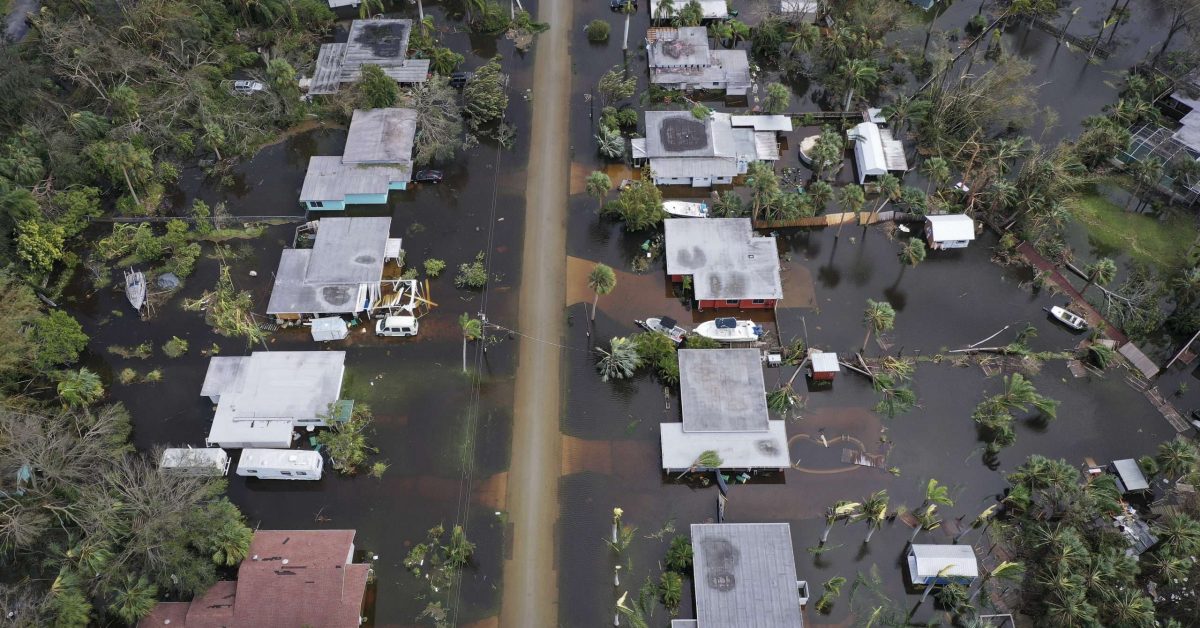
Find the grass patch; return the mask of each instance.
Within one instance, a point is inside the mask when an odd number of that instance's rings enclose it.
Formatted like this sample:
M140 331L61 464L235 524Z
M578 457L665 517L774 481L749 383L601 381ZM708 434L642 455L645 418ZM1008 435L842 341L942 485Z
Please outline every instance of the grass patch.
M1087 228L1089 236L1104 246L1124 251L1136 260L1164 269L1176 268L1186 264L1186 254L1195 237L1195 226L1192 220L1171 212L1166 221L1160 222L1157 217L1127 212L1098 193L1093 191L1072 198L1068 203L1072 215Z
M107 347L107 351L112 354L128 359L146 359L150 357L153 351L153 345L149 340L139 345L132 347L117 345L111 345Z

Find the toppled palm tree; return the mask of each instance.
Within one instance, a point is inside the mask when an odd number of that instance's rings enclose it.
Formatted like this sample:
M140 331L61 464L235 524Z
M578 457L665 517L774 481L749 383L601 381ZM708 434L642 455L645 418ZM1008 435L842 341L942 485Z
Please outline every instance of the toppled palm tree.
M597 364L597 368L601 375L602 381L607 382L611 379L625 379L631 377L642 364L642 359L637 350L636 344L628 338L620 337L615 337L610 340L610 350L597 349L603 355Z

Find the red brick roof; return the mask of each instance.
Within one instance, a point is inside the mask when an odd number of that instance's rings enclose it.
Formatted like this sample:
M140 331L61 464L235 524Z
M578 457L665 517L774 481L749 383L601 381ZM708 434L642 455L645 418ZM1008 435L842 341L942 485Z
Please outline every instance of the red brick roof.
M257 531L251 543L249 557L240 565L237 582L221 581L190 603L161 603L139 623L139 628L167 625L194 628L291 628L308 624L325 628L357 628L370 565L349 563L355 531L351 530L323 530L319 531Z

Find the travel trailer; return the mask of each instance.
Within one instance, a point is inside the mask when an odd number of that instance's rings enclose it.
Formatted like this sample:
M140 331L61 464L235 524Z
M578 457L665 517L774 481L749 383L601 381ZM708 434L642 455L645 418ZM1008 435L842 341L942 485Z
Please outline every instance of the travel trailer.
M240 476L267 479L306 480L318 480L322 478L323 460L319 452L307 450L261 449L243 449L236 473Z

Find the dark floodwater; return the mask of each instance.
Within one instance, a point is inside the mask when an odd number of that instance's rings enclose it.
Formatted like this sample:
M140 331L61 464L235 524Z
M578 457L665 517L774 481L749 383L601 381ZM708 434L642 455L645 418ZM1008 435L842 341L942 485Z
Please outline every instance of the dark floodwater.
M784 472L782 481L733 486L727 508L729 522L791 522L799 574L818 594L825 579L878 572L882 584L878 593L858 593L852 605L848 586L827 619L809 610L810 620L859 626L877 605L909 610L919 597L904 591L901 562L911 529L899 522L889 523L864 546L865 525L836 528L830 538L831 551L818 556L804 550L818 544L825 508L839 499L859 500L875 490L887 489L893 506L919 507L928 478L951 485L956 505L942 510L944 519L972 518L1004 489L1003 475L1033 453L1062 458L1079 467L1087 456L1098 461L1143 455L1175 433L1140 394L1125 384L1121 371L1075 379L1061 362L1048 362L1033 379L1039 391L1061 401L1058 420L1047 426L1019 420L1016 445L1001 452L995 470L983 463L983 445L969 416L977 403L1002 387L999 376L989 378L977 364L921 362L912 383L920 406L891 420L870 411L879 398L864 378L844 371L831 389L806 394L807 406L788 426L796 469ZM693 322L713 316L691 312L670 293L660 260L644 275L621 274L614 294L603 297L591 339L586 334L582 305L573 306L569 340L570 380L563 426L565 436L561 516L560 570L560 624L570 626L608 625L617 595L637 589L647 574L656 578L671 534L685 534L689 524L716 520L717 489L677 484L659 469L658 422L680 420L678 394L646 374L632 381L600 383L589 348L614 336L637 332L632 319L666 313ZM823 349L853 353L863 342L862 312L867 299L888 300L897 310L896 329L887 335L891 352L928 357L980 341L1009 324L1011 328L991 344L1005 344L1028 323L1038 330L1028 344L1036 350L1071 350L1083 339L1050 321L1041 309L1062 300L1027 287L1030 276L997 266L989 259L996 239L987 233L966 250L932 253L919 267L903 269L896 257L900 244L877 229L846 228L838 240L833 229L779 233L786 297L774 331L785 339L800 337ZM1027 56L1036 68L1030 81L1041 85L1037 103L1057 110L1057 124L1044 131L1046 117L1037 115L1029 131L1047 146L1079 132L1078 122L1116 99L1116 73L1136 60L1153 41L1159 18L1148 7L1134 9L1139 25L1121 24L1116 39L1122 44L1111 59L1094 65L1041 31L1015 27L1005 37L1006 50ZM593 150L591 110L584 97L604 70L620 61L621 20L598 5L577 14L579 25L600 16L613 24L613 39L605 46L589 45L579 32L575 48L589 50L591 60L577 65L572 133L576 179L602 165ZM590 262L602 261L627 272L650 232L631 233L594 215L594 202L576 187L572 200L568 255ZM638 527L637 539L619 560L605 545L613 506L624 508L625 522ZM840 463L842 447L882 454L899 475ZM937 29L959 28L976 12L976 3L954 3L938 20ZM1109 2L1086 3L1070 29L1081 32L1108 9ZM766 371L769 388L792 375L788 368ZM630 51L630 66L644 79L644 53ZM697 196L694 190L665 188L664 198ZM913 620L941 619L930 603ZM938 530L920 536L930 542L949 542L945 532ZM920 43L925 31L920 27L898 37ZM633 34L648 25L644 10L634 17ZM621 587L613 587L613 567L622 564ZM680 616L693 617L689 590ZM828 449L805 439L823 436L831 442ZM925 182L911 172L905 182L922 188ZM812 110L808 97L797 100L796 110ZM791 135L794 142L816 130L804 128ZM796 167L794 151L778 167ZM668 624L660 608L651 625ZM873 341L869 353L883 353ZM610 168L614 180L625 174ZM838 177L849 179L849 166Z
M376 420L371 441L390 468L380 481L366 476L343 478L330 471L317 483L246 480L231 474L229 494L254 526L271 529L354 528L358 547L378 555L375 625L411 625L429 600L458 607L457 619L464 623L495 614L498 605L505 518L503 514L511 428L511 382L515 366L515 344L501 335L482 358L483 376L478 391L461 370L462 346L457 317L481 310L481 293L458 290L453 285L454 268L486 250L493 275L486 306L489 320L514 328L520 262L529 104L525 97L533 58L515 53L510 42L500 41L504 68L511 76L509 118L519 128L514 150L500 150L487 141L444 165L445 183L392 193L388 207L357 208L349 214L392 215L392 237L402 237L410 266L433 256L447 261L447 270L432 282L430 298L439 305L425 318L418 338L379 340L359 326L348 341L325 346L312 342L305 330L285 330L269 335L269 350L346 350L345 397L371 405ZM87 277L78 277L64 302L91 335L86 362L107 377L111 399L123 401L134 415L136 445L144 450L160 445L203 446L213 411L199 393L209 358L200 352L218 344L222 355L240 355L263 347L246 347L244 340L215 336L198 313L182 311L183 299L195 298L215 283L217 264L206 245L205 255L183 290L146 322L132 316L123 295L107 288L94 292ZM171 198L172 212L183 212L197 196L211 203L225 201L233 215L303 215L297 199L309 155L340 154L346 131L326 128L309 131L267 148L234 169L234 185L220 189L197 169L188 170ZM457 595L429 595L427 584L405 572L401 563L410 546L423 541L428 527L463 523L479 549ZM231 264L235 285L252 293L257 309L265 308L281 248L291 243L294 224L271 227L263 238L228 243L242 255ZM442 41L467 55L466 69L483 64L495 51L495 44L469 41L465 33L442 32ZM105 351L109 345L135 346L149 339L156 347L155 357L145 360L120 358ZM162 370L162 382L120 385L114 375L127 366L143 374L155 368ZM175 334L190 341L190 353L173 361L156 349ZM426 6L442 25L457 29L461 25L441 18L441 9ZM477 349L471 347L467 361L474 364Z

